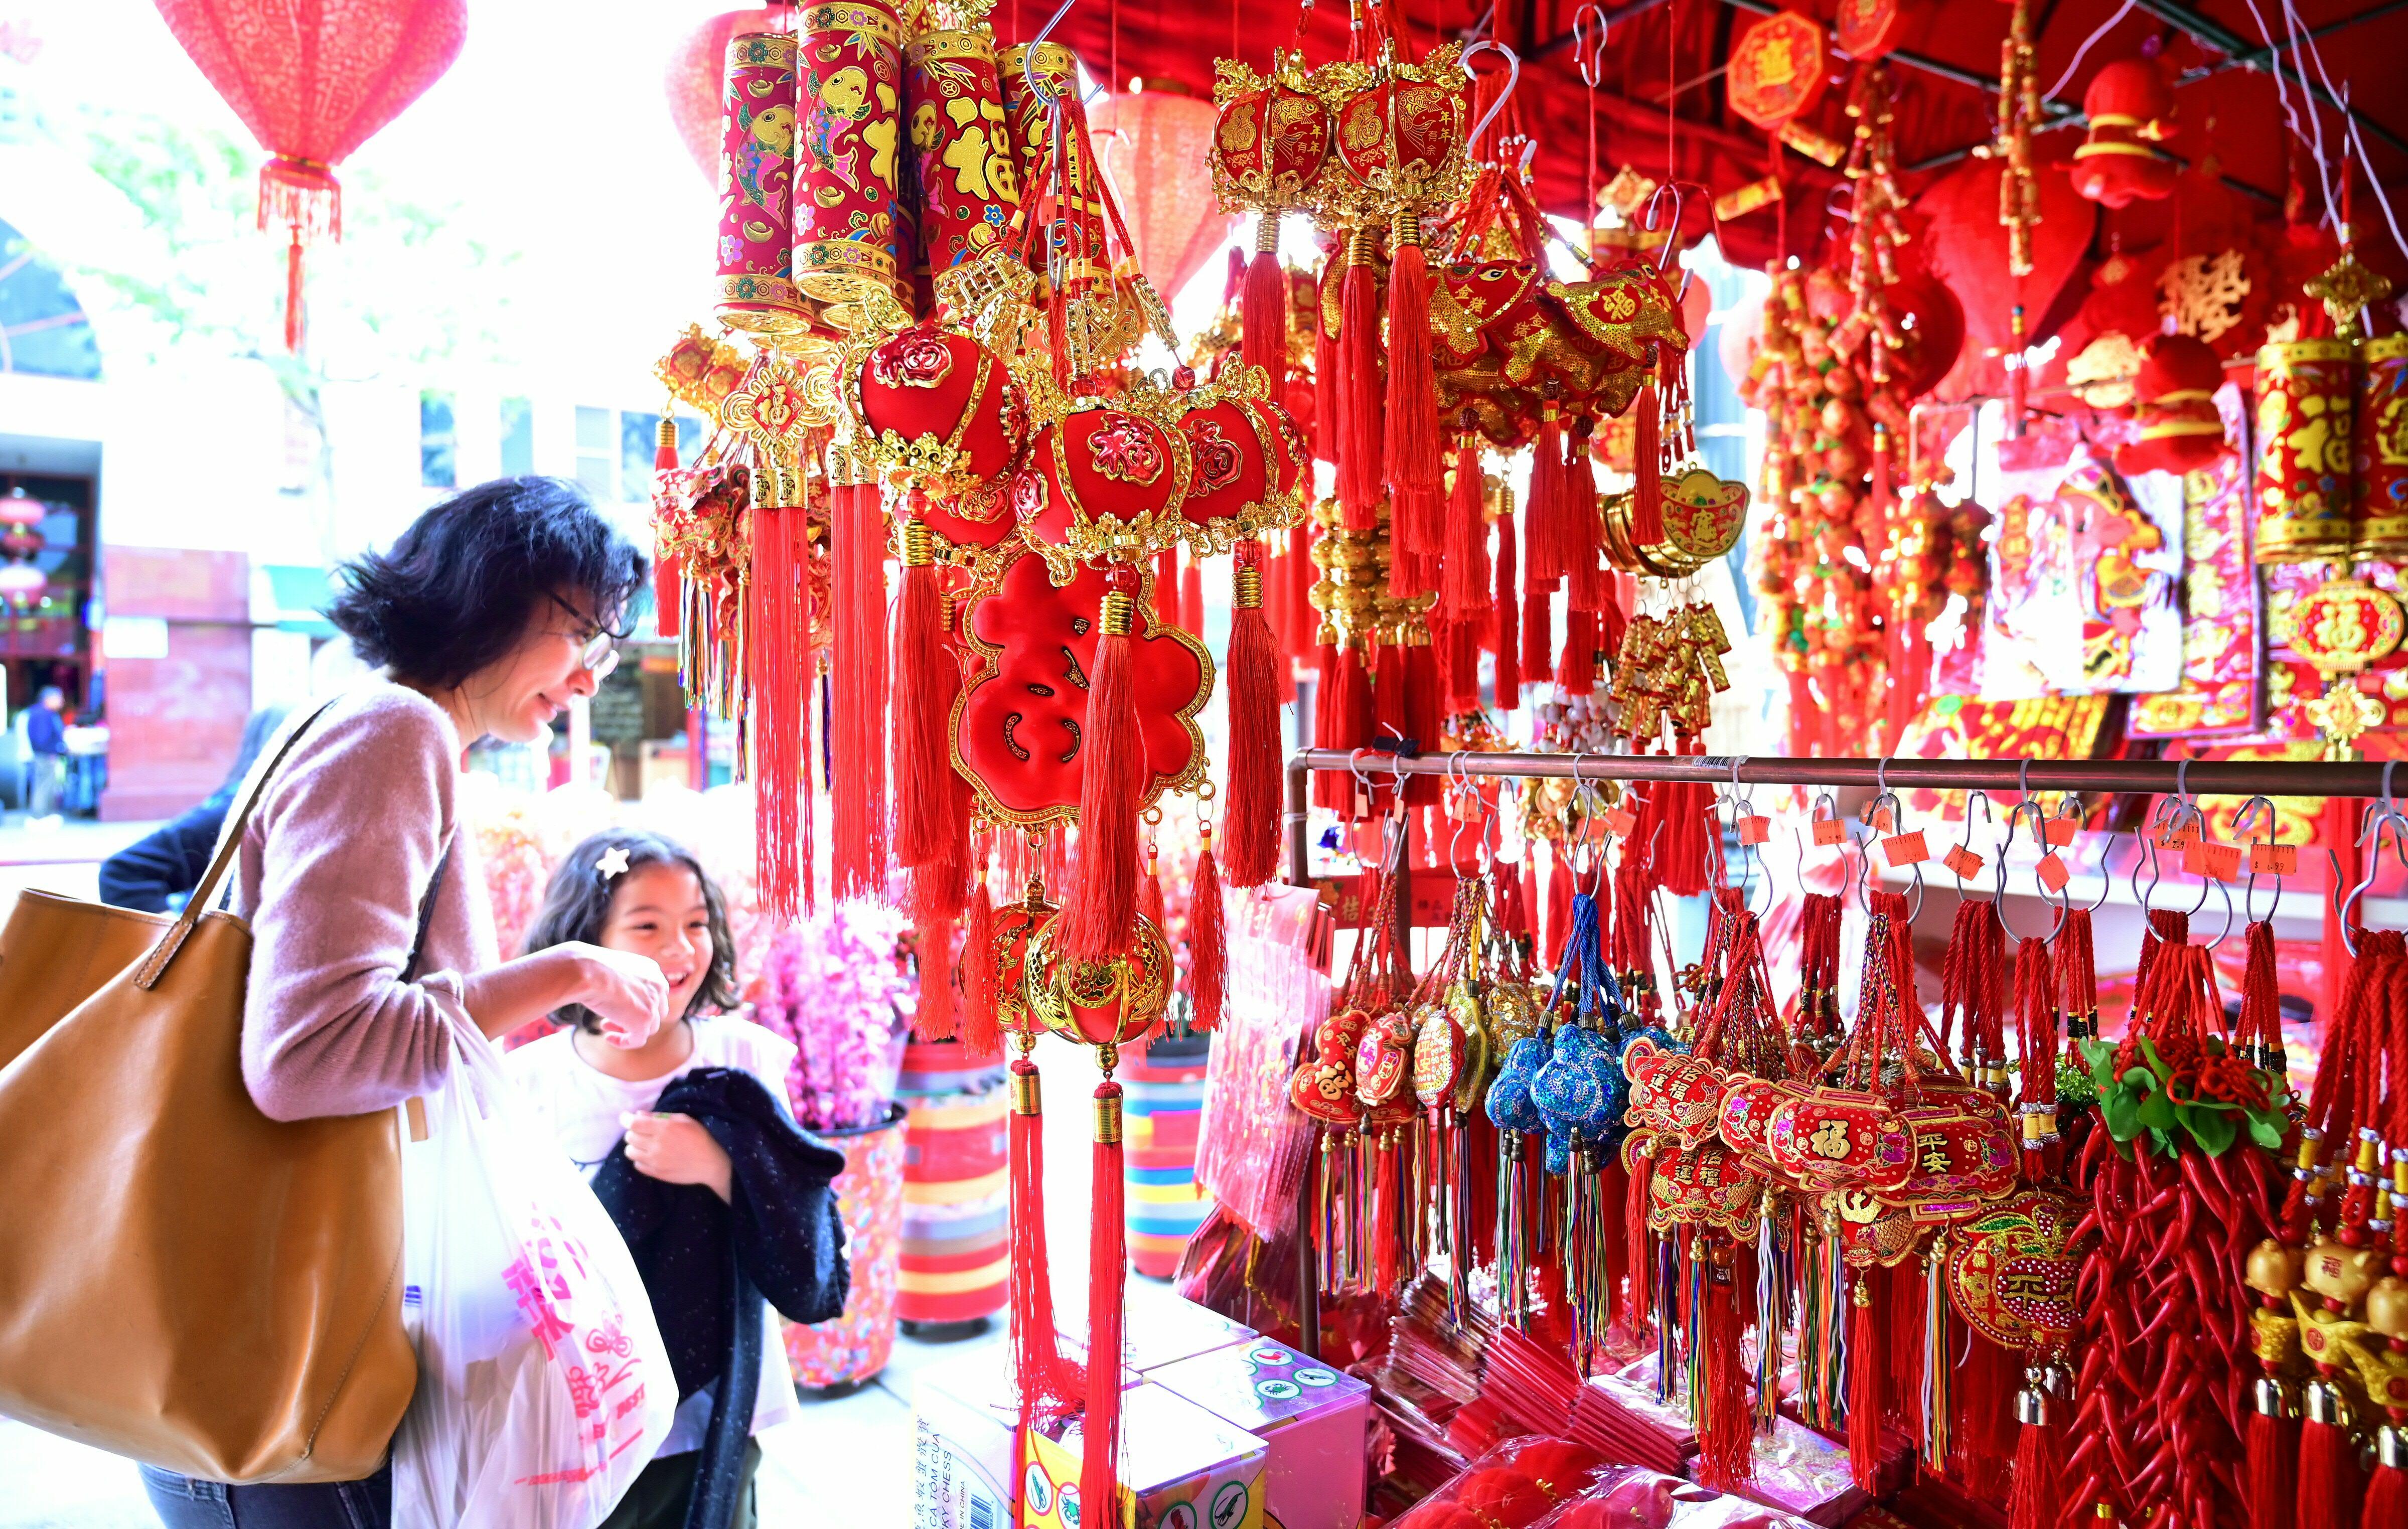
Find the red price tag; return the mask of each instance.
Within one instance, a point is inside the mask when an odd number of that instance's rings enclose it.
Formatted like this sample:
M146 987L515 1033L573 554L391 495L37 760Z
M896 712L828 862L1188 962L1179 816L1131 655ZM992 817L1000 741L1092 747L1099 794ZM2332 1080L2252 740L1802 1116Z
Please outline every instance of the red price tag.
M2185 846L2184 867L2190 874L2221 881L2229 881L2237 875L2239 867L2239 852L2236 847L2210 840L2194 840Z
M2158 842L2161 849L2187 854L2196 839L2188 824L2169 826L2161 832Z
M1819 818L1813 819L1813 839L1817 846L1834 846L1845 842L1846 835L1844 824L1837 818Z
M1625 807L1617 806L1608 809L1602 816L1601 820L1608 832L1618 836L1627 836L1636 826L1636 815Z
M1943 865L1955 875L1960 879L1969 880L1980 875L1985 865L1985 857L1971 851L1963 845L1952 846L1943 859Z
M2042 885L2051 893L2062 892L2070 880L2069 869L2058 856L2052 852L2042 857L2036 865L2036 874Z
M1875 809L1871 822L1876 832L1885 836L1893 834L1895 830L1895 819L1892 810L1885 806Z
M1740 843L1744 846L1753 846L1764 844L1769 837L1770 823L1767 818L1759 816L1751 816L1739 819L1737 822L1737 836Z
M1892 867L1905 866L1930 859L1923 830L1915 831L1884 838L1883 847L1887 865Z
M2250 867L2252 874L2287 876L2296 873L2298 847L2290 844L2258 843L2251 846Z
M2079 820L2066 817L2056 817L2045 820L2043 831L2045 840L2049 845L2059 848L2070 846L2074 840L2079 825Z

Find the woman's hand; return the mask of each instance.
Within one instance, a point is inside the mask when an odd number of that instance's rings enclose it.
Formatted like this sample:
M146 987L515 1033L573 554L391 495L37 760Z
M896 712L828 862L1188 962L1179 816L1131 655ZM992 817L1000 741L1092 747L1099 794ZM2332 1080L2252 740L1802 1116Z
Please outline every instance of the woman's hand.
M649 957L579 941L555 948L573 953L576 965L576 990L567 1000L583 1005L599 1018L604 1036L611 1045L630 1050L643 1046L669 1019L670 986L658 965Z
M705 1127L689 1116L680 1114L633 1113L624 1116L626 1153L631 1165L647 1176L667 1183L700 1185L709 1188L724 1202L732 1198L732 1165L727 1154Z

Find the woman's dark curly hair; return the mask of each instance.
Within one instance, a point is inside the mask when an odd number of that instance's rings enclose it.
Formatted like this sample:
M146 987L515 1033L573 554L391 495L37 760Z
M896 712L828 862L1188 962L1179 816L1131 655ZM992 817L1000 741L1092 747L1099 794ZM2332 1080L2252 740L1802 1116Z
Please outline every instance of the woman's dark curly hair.
M574 941L598 944L605 931L617 886L624 881L624 874L605 879L595 864L613 848L624 852L629 872L650 865L673 865L691 870L700 886L707 908L712 950L710 971L681 1019L733 1009L738 1005L734 946L722 893L690 850L661 835L618 828L593 835L570 850L553 874L542 906L523 940L523 954ZM599 1018L583 1006L572 1005L552 1012L553 1022L599 1033Z
M604 519L580 486L554 477L500 479L466 490L426 509L384 551L366 553L341 568L346 586L325 612L367 664L390 669L395 677L437 688L452 688L508 655L523 636L538 606L554 596L573 601L605 629L617 631L648 577L647 560Z

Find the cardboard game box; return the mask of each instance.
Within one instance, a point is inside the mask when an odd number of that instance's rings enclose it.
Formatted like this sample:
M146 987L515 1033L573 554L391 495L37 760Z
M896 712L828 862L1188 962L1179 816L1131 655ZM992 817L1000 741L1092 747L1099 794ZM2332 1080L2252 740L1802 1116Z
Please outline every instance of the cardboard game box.
M1265 1442L1158 1385L1142 1380L1125 1391L1120 1465L1122 1496L1117 1516L1092 1515L1079 1500L1080 1430L1075 1421L1059 1433L1034 1432L1021 1478L1020 1529L1265 1529Z
M1270 1341L1257 1337L1154 1369L1148 1379L1265 1441L1268 1450L1265 1479L1268 1511L1280 1529L1354 1529L1363 1516L1367 1489L1367 1437L1370 1418L1369 1391L1366 1383Z

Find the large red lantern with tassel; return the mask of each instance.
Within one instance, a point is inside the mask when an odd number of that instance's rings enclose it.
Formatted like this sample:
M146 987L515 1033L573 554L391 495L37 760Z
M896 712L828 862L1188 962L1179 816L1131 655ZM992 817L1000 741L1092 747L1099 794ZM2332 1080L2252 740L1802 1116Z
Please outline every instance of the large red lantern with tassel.
M674 128L706 179L715 186L721 174L722 116L724 62L728 41L748 23L755 23L754 30L767 30L763 10L730 10L707 19L684 36L670 55L664 73L664 95Z
M163 18L187 53L272 157L261 169L258 227L282 226L288 234L287 349L298 350L302 334L303 250L312 241L341 236L341 199L334 168L417 98L452 65L466 39L465 0L157 0Z
M1079 563L1091 558L1127 563L1150 556L1177 535L1171 523L1190 489L1195 463L1188 436L1155 418L1158 402L1134 393L1119 398L1083 397L1074 400L1058 422L1040 429L1034 441L1029 461L1010 490L1012 509L1029 544L1045 558L1057 579L1066 579Z

